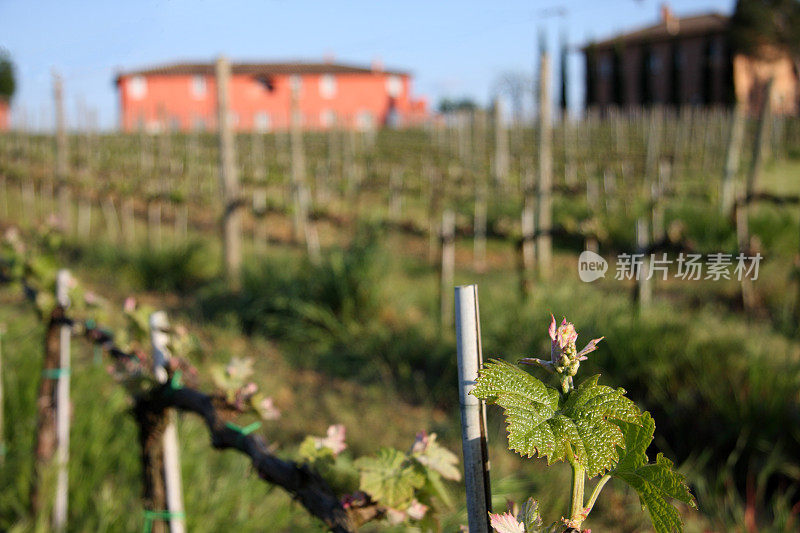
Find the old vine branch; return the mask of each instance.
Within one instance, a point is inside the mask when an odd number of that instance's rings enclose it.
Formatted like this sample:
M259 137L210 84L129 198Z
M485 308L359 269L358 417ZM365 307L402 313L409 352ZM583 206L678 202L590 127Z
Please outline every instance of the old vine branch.
M261 478L286 490L311 514L321 520L333 531L339 533L355 531L359 525L383 515L385 510L373 502L366 502L362 507L345 509L336 494L320 476L305 465L281 459L270 453L262 439L253 435L245 435L227 425L215 406L214 397L194 389L185 387L175 389L167 384L153 388L138 400L156 413L170 407L198 414L204 421L210 434L212 446L217 449L235 449L251 458L253 467Z

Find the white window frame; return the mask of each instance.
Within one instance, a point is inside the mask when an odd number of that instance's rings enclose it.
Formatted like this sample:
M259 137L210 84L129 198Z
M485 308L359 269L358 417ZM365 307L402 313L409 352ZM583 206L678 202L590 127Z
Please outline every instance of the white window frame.
M323 74L320 78L319 84L319 88L320 96L324 99L331 99L335 97L337 92L337 82L336 77L332 74Z
M131 78L128 83L128 93L131 99L136 100L141 100L145 98L147 94L147 79L143 76L138 75Z
M297 93L298 95L301 93L303 86L303 81L301 75L297 74L292 74L289 79L290 90Z
M205 76L199 75L193 75L190 83L191 87L190 89L192 96L196 99L202 99L206 97L207 93L207 81Z
M391 97L397 98L402 94L403 90L403 83L402 78L398 75L390 75L386 81L386 88L387 94Z

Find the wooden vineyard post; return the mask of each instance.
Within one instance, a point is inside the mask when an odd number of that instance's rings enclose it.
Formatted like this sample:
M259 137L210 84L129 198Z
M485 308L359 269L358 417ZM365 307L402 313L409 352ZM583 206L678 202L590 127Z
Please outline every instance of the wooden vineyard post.
M258 252L265 252L268 238L266 217L267 213L267 190L263 187L259 187L253 191L253 211L255 219L255 225L253 233L254 243L254 249Z
M552 266L552 125L551 121L552 111L552 104L550 94L550 64L548 52L542 51L540 58L539 115L539 141L538 186L539 197L538 214L538 232L536 248L539 266L539 273L542 279L546 280L550 278Z
M309 258L312 262L317 263L320 258L320 246L316 227L309 222L309 214L310 194L305 181L306 168L302 128L302 115L299 107L300 85L300 80L292 78L291 91L291 121L290 125L291 171L291 176L293 211L293 227L294 239L298 243L301 239L305 242Z
M587 169L586 194L586 199L589 210L592 223L591 228L585 237L585 249L599 254L598 229L599 229L600 197L600 188L597 177L593 168Z
M0 175L0 196L2 196L2 199L0 199L0 212L2 212L2 216L6 218L9 216L9 209L8 190L7 181L5 175Z
M70 425L70 353L71 329L69 325L63 323L59 329L59 366L57 374L56 411L56 430L57 446L56 450L57 476L55 500L53 511L53 531L62 532L66 530L67 522L68 494L68 468ZM71 281L70 271L62 269L57 272L56 287L56 297L58 306L66 310L70 303L68 294Z
M520 277L522 293L524 297L529 296L532 290L533 276L535 265L536 256L535 241L535 204L536 200L535 195L535 187L532 170L526 166L522 171L524 200L521 216L521 241L520 245L521 261L521 270Z
M223 250L223 269L229 285L233 289L238 289L240 284L241 256L242 252L241 241L241 222L239 206L240 199L239 180L236 167L234 139L231 125L229 84L231 69L228 59L222 56L217 59L216 66L217 94L218 129L220 162L219 171L223 203L222 226Z
M401 168L397 167L393 167L390 172L390 218L395 222L400 222L402 218L402 203L403 181L403 172Z
M28 179L20 183L21 201L23 209L23 226L35 225L36 221L35 204L35 186L32 179Z
M481 273L486 271L486 244L487 222L487 196L488 194L485 177L480 174L476 176L477 180L475 194L474 217L473 231L474 235L473 250L473 267L475 271Z
M147 231L148 239L148 243L151 249L159 249L162 243L161 218L162 214L162 210L160 198L158 196L154 196L149 201L147 205L148 219Z
M463 460L467 502L468 524L470 533L489 533L488 514L491 510L490 472L486 434L486 408L484 402L470 394L475 386L479 371L483 365L481 343L480 322L477 285L455 287L455 325L457 341L457 362L459 377L459 397L461 417Z
M654 242L658 243L664 239L665 235L665 220L664 207L662 198L667 188L670 177L671 171L670 163L665 160L659 164L658 179L651 184L652 220L652 233Z
M647 142L645 168L645 180L649 183L653 183L657 170L657 166L660 149L662 129L662 111L659 109L653 109L650 113L650 121L647 138Z
M750 240L748 216L749 207L747 203L748 199L747 195L743 195L737 203L735 207L735 218L738 248L740 253L747 255L750 254ZM746 276L742 276L741 285L742 302L745 310L748 311L755 307L755 296L752 281Z
M766 143L765 136L767 133L767 125L770 119L770 109L773 84L774 79L770 78L767 83L764 90L764 99L760 110L755 138L753 148L753 155L751 159L751 163L747 178L746 189L746 193L748 197L753 193L758 183L762 165L764 148Z
M764 138L770 115L770 109L773 84L773 79L769 78L764 90L764 98L759 115L757 128L753 146L753 153L743 195L739 199L735 216L739 252L751 256L751 241L749 229L749 207L750 199L756 188L761 169L763 158ZM755 306L755 295L752 280L743 275L741 283L742 300L745 311L751 311Z
M150 524L159 519L168 521L170 533L185 533L185 523L177 430L175 422L175 413L171 411L161 412L165 420L161 443L162 451L163 478L165 513L159 514L163 509L151 509L155 514L150 516ZM169 341L169 323L165 311L158 311L151 314L149 318L151 341L153 352L153 370L157 380L162 384L167 382L168 376L167 370L170 357L169 349L167 345Z
M494 182L496 187L505 188L509 169L509 147L508 130L505 121L502 99L499 96L495 99L493 113L494 117L495 149L493 167Z
M129 197L125 197L122 201L121 206L121 228L125 244L129 246L133 245L135 242L135 220L134 203L133 199Z
M113 242L119 242L120 232L120 225L113 199L113 197L109 195L102 200L101 208L106 222L106 231L108 239Z
M174 212L173 231L173 238L175 243L177 244L185 242L188 238L188 204L185 199L181 199L172 203Z
M303 202L304 198L301 191L305 177L305 156L303 148L303 142L301 124L302 117L299 108L300 79L292 79L291 89L290 130L291 170L290 174L291 180L291 190L293 209L293 237L297 243L305 236L305 225L307 221L307 206Z
M578 184L578 177L576 161L576 136L572 121L569 117L569 113L565 111L563 115L563 122L564 160L564 179L566 186L572 187Z
M0 465L3 465L7 451L4 434L4 400L3 377L2 339L6 332L6 328L5 324L0 324Z
M476 272L484 272L486 268L486 248L488 183L489 179L485 168L487 117L483 111L479 111L474 115L475 121L475 129L474 138L475 142L474 153L472 160L472 173L474 184L474 192L475 196L474 205L473 240L473 267Z
M637 296L638 303L640 308L645 308L649 306L652 300L652 284L649 278L650 260L648 251L649 245L649 237L648 224L646 218L640 217L637 221L636 237L637 241L637 254L641 254L641 262L638 269L635 271L637 275L637 285L638 289Z
M737 101L731 113L731 125L726 148L725 161L720 196L720 206L721 214L724 218L729 215L734 206L735 196L735 179L739 166L742 144L744 136L745 118L743 108L740 102Z
M603 171L603 195L606 214L616 211L618 207L617 202L617 191L616 176L613 170L607 167Z
M63 97L63 85L61 76L53 72L53 88L55 112L55 124L56 128L55 141L55 176L58 189L59 215L60 227L67 234L71 229L71 213L70 196L67 181L69 169L68 156L68 143L66 131Z
M450 304L449 292L454 283L455 251L455 214L450 208L444 210L442 215L441 238L441 256L440 279L440 311L441 323L444 325L451 323L452 319L452 308Z
M437 228L440 205L443 194L443 181L440 171L427 161L423 166L423 175L427 176L428 188L427 200L428 230L429 243L428 250L428 261L435 265L437 247Z
M78 201L78 211L76 233L78 238L87 241L89 240L91 235L92 215L92 206L91 201L85 193L79 196Z

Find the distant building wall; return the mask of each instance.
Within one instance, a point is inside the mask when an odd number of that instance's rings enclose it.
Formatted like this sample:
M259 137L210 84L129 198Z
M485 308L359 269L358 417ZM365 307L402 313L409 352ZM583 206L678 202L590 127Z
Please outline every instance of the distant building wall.
M763 103L766 84L769 79L773 78L771 109L774 113L783 114L795 114L799 112L800 93L794 64L788 54L777 54L769 59L758 59L740 54L735 56L733 63L734 81L737 99L745 104L749 109L759 109Z
M10 115L8 102L0 99L0 131L4 131L8 130L10 126L10 122L9 115Z
M245 74L235 74L231 76L230 98L235 127L241 131L266 131L289 128L291 113L292 83L300 83L298 105L304 129L325 129L335 126L349 128L364 128L381 126L394 118L400 125L416 123L425 118L427 107L424 100L413 100L410 96L410 80L408 75L377 71L368 73L304 74L289 74L271 75L267 79ZM212 130L216 128L216 83L214 75L162 74L135 75L120 75L118 79L121 115L121 127L124 131L169 129L178 130Z
M726 41L721 35L702 37L692 37L665 42L641 43L598 49L594 53L594 66L586 65L595 70L594 95L587 95L587 104L601 106L636 106L656 104L669 105L724 105L730 102L726 88L730 83L730 70L726 66L728 53Z
M800 110L800 87L794 65L788 54L768 50L763 59L733 53L727 35L728 17L716 14L677 18L667 9L663 9L660 23L608 39L585 47L587 78L586 106L590 108L632 107L658 105L679 107L684 105L727 106L738 100L744 104L746 112L754 114L760 109L767 80L774 78L771 108L774 113L797 114Z

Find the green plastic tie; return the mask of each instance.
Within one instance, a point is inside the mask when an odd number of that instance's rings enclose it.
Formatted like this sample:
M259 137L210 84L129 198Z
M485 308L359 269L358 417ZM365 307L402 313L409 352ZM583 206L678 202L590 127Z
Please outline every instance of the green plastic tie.
M45 379L58 379L63 376L69 376L71 372L69 368L49 368L47 369L43 369L42 374Z
M241 427L231 422L226 422L226 427L238 433L239 435L239 443L243 442L243 438L256 430L262 426L261 422L256 421L244 427Z
M181 520L185 519L185 512L181 511L174 512L166 511L156 511L144 510L144 516L145 520L143 530L144 533L149 533L152 531L152 527L155 520L181 519Z
M177 370L173 375L170 381L170 385L171 389L175 390L179 390L183 387L181 379L182 377L182 370Z

